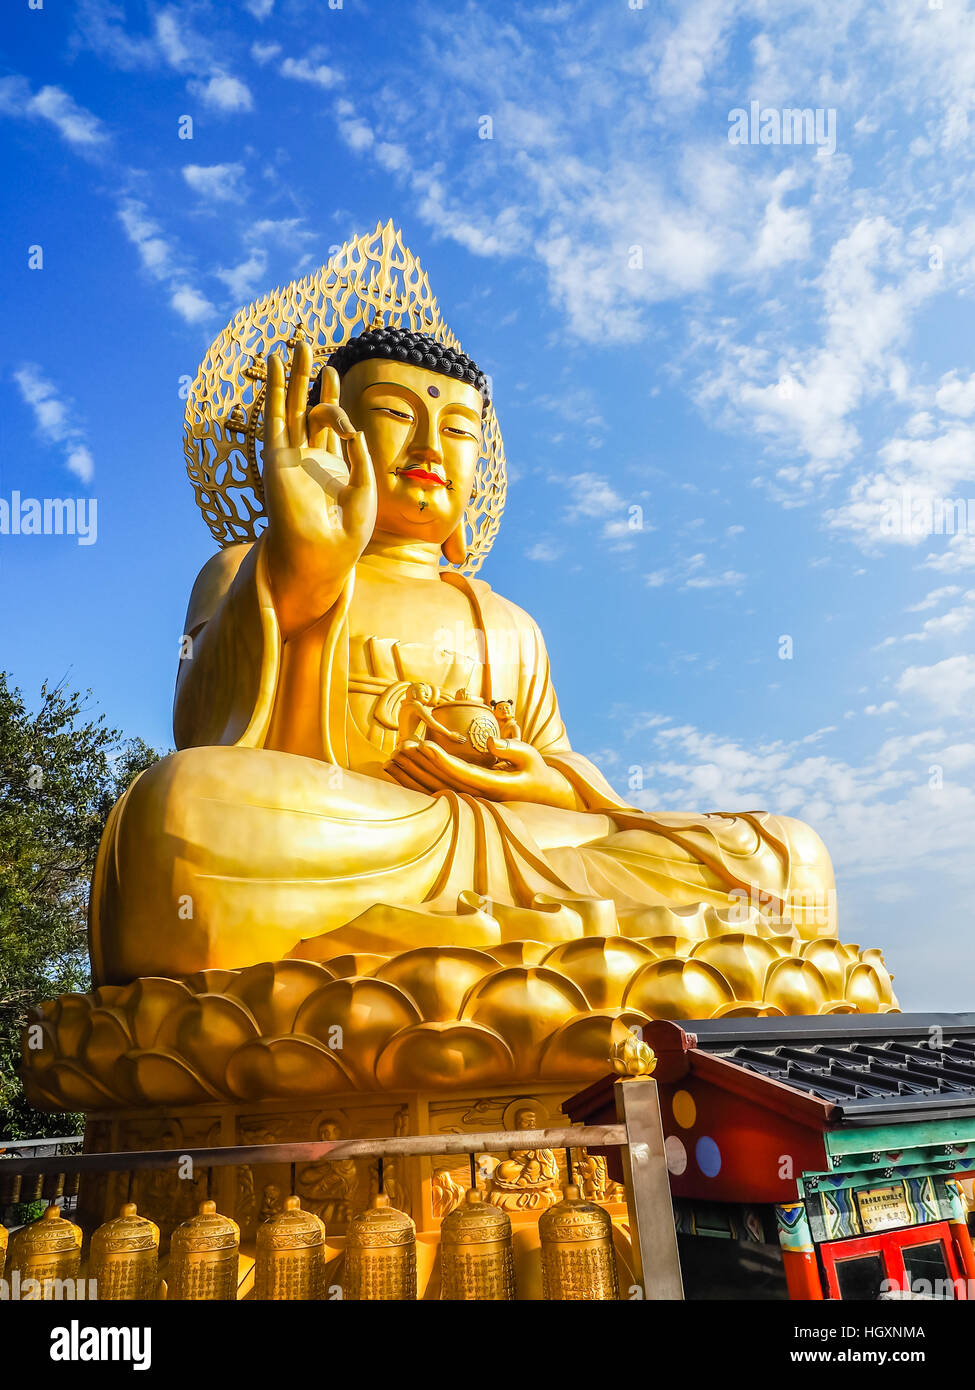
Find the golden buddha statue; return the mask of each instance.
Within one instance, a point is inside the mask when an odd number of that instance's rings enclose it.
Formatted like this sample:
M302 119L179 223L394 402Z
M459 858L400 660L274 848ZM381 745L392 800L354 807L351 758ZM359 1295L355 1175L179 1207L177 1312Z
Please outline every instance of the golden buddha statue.
M357 1166L354 1159L342 1159L331 1161L325 1160L304 1165L298 1171L299 1190L307 1204L317 1215L331 1232L336 1222L344 1223L348 1220L350 1203L359 1181ZM342 1128L336 1119L327 1116L318 1126L318 1139L328 1142L336 1142L343 1137Z
M52 1047L24 1054L29 1090L37 1104L91 1105L459 1085L539 1076L584 1081L605 1072L612 1024L735 1013L802 1013L896 1008L882 956L837 940L832 867L818 834L797 820L764 812L656 814L628 805L569 743L542 635L529 614L473 576L496 532L504 499L504 456L487 380L446 327L419 266L389 225L347 247L330 267L242 312L211 349L187 407L189 468L203 513L225 546L203 567L190 597L175 697L176 752L139 776L112 811L102 840L89 909L94 995L39 1010ZM113 1014L88 1038L74 1019L85 1008Z
M509 1156L497 1164L487 1183L487 1199L490 1204L508 1211L533 1211L544 1208L558 1201L561 1189L557 1159L551 1149L544 1148L535 1150L512 1150ZM531 1130L539 1128L535 1109L527 1107L517 1110L514 1121L516 1130Z

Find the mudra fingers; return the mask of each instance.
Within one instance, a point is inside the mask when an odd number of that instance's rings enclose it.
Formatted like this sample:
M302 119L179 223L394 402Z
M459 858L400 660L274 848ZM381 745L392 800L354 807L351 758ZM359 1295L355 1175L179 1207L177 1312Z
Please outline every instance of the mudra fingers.
M311 350L308 342L303 339L296 343L292 356L286 399L286 410L288 437L291 447L302 448L307 442L305 423L308 387L311 364Z
M288 437L285 411L286 405L286 396L284 366L280 354L269 354L266 360L266 376L267 384L263 424L263 441L265 451L288 447Z
M370 534L375 523L377 500L377 491L374 471L364 433L355 431L347 444L347 453L349 468L349 482L340 495L340 503L345 517L357 533Z
M341 450L337 439L350 439L356 432L346 413L339 403L340 380L334 367L326 367L323 372L320 398L317 404L308 412L307 423L310 446L340 455Z
M336 441L335 436L345 440L351 439L355 433L354 427L342 407L335 402L322 402L313 407L307 416L307 424L310 448L322 448L331 453L340 453L340 448Z

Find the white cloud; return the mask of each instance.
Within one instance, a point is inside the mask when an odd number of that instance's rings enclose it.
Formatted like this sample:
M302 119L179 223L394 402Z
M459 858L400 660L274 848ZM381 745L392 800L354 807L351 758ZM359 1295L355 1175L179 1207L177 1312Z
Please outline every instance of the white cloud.
M340 73L326 64L313 62L306 58L298 59L286 58L281 65L281 74L288 78L307 83L311 83L327 89L336 85L340 80Z
M152 278L165 284L169 293L169 304L185 321L193 323L202 321L215 313L214 307L203 293L189 284L187 269L181 264L175 248L148 213L144 204L137 199L125 198L119 207L118 217L128 238L136 248L143 267Z
M213 316L216 311L214 305L200 292L191 286L183 284L179 286L173 291L170 301L172 307L183 319L190 323L201 322Z
M90 483L94 475L94 461L86 439L86 429L79 420L74 405L64 397L36 364L24 363L13 374L22 398L32 411L38 433L48 442L64 447L66 467L85 483Z
M270 16L274 6L274 0L244 0L245 7L250 14L260 22Z
M281 45L273 42L264 43L257 41L251 45L251 56L255 62L262 66L277 57L281 52Z
M48 85L41 87L36 94L32 94L28 82L21 76L10 76L0 79L0 113L24 119L42 119L52 125L66 142L83 153L89 153L105 145L109 138L107 131L97 116L77 103L70 95L58 86Z
M946 413L967 418L975 412L975 373L964 379L960 379L957 370L952 370L943 377L936 393L935 399L939 408Z
M244 168L241 163L207 165L186 165L182 171L183 177L192 190L206 200L215 201L227 201L239 199L242 195L240 184L244 174Z
M253 106L253 98L247 85L228 73L217 71L205 81L191 81L188 85L190 91L213 109L224 112L235 112L251 110Z
M910 883L920 864L965 875L969 857L971 820L975 814L975 793L954 775L972 763L968 744L954 745L939 728L921 730L907 738L888 739L858 765L820 751L809 752L805 740L743 742L660 719L655 713L632 720L621 760L624 766L643 765L643 791L623 793L646 809L689 811L763 809L804 819L822 836L844 880L885 876L888 882ZM943 768L943 785L935 790L928 771L933 764Z
M149 216L144 204L134 199L124 199L117 213L127 236L136 247L143 266L154 278L161 278L170 272L173 256L172 249L158 225Z
M679 559L673 566L652 571L644 576L646 584L653 589L669 585L677 585L685 590L705 590L726 588L740 590L747 581L747 575L732 569L708 569L709 559L703 551Z
M543 563L551 563L559 559L563 554L563 548L556 542L550 539L541 538L526 549L525 554L527 558L533 561Z
M701 0L700 3L683 6L681 15L664 38L655 38L655 47L659 53L659 59L650 79L651 89L655 97L664 104L682 108L694 106L702 99L708 79L726 52L730 27L738 7L738 0Z
M738 571L728 569L706 575L697 575L687 579L684 587L691 589L732 588L740 589L746 581L746 575Z
M167 63L177 69L187 66L194 57L188 40L184 35L179 12L171 7L166 7L155 16L155 37L160 50Z
M897 690L903 694L917 697L943 715L960 715L972 712L975 693L975 655L955 655L930 666L913 666L906 669L897 681Z
M921 600L907 608L906 612L919 612L928 610L936 606L945 599L957 596L962 590L956 585L946 585L931 591Z
M238 302L244 302L253 297L262 286L267 268L267 254L263 249L258 248L236 266L218 269L215 273L228 287L232 299Z
M584 472L554 479L571 499L564 512L565 519L571 522L592 518L609 517L622 511L625 506L624 500L614 489L606 478L597 474Z

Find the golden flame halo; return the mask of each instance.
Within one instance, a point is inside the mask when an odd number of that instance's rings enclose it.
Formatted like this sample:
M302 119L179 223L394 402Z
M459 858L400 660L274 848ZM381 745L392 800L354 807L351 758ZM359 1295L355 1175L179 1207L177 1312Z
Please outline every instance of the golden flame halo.
M425 333L459 351L460 342L447 326L418 259L404 244L401 232L389 221L368 234L349 240L315 273L273 291L241 310L209 347L188 396L185 413L184 446L187 470L199 509L220 547L256 540L265 516L261 450L266 355L281 346L291 347L301 334L311 343L316 372L335 348L363 329L381 324ZM478 572L498 532L506 496L506 467L503 440L492 403L485 410L481 453L465 518L470 539L465 564L455 567L468 576Z

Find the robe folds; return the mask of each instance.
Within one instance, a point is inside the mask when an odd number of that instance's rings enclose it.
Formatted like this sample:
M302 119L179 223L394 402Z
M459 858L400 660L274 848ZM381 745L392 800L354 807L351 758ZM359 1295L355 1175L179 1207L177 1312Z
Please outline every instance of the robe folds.
M651 813L624 803L589 761L572 750L562 722L542 637L533 619L482 581L441 573L468 601L477 638L477 696L512 700L523 738L571 781L585 810L565 810L521 802L496 802L447 790L432 796L400 786L381 771L394 746L396 703L416 674L409 651L375 638L371 669L365 670L360 639L350 640L348 618L354 578L303 643L283 643L262 541L224 549L202 570L190 600L175 706L176 752L138 777L110 814L99 853L90 905L90 943L95 983L123 983L143 975L183 976L207 968L238 968L291 955L325 961L351 951L391 955L417 945L490 947L495 940L537 936L532 925L570 916L585 934L701 935L702 912L719 910L732 931L736 920L791 918L803 939L836 935L832 868L819 836L801 822L764 813Z

